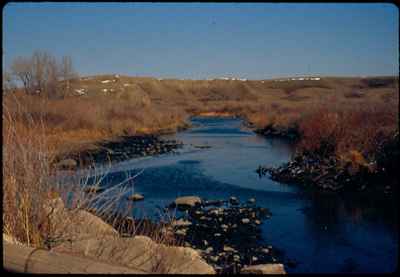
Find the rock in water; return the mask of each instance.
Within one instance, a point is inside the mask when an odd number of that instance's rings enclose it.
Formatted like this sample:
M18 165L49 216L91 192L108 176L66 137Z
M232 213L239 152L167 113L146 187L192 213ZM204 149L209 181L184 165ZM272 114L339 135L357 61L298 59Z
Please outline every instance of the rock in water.
M134 194L130 196L129 195L127 199L133 201L139 201L144 200L144 196L140 194L136 193Z
M223 247L223 251L226 252L235 252L235 249L231 247L224 245Z
M219 256L210 256L210 260L213 262L217 262L219 258L217 257Z
M185 229L180 229L182 230L177 230L175 233L176 235L181 236L186 236L187 232L187 230Z
M173 220L171 224L174 227L176 227L189 226L193 224L191 222L187 220L180 219L178 220Z
M255 204L256 201L255 198L250 198L250 200L249 198L247 202L250 204Z
M264 248L260 251L265 254L269 254L270 252L271 251L267 248Z
M172 206L176 206L180 209L189 209L199 205L201 205L202 201L201 198L200 198L196 196L183 196L185 197L180 197L176 198Z
M286 274L283 264L260 264L258 265L248 266L243 268L240 273L243 274Z
M239 203L238 199L237 198L232 196L233 197L230 197L229 201L231 205L238 205Z

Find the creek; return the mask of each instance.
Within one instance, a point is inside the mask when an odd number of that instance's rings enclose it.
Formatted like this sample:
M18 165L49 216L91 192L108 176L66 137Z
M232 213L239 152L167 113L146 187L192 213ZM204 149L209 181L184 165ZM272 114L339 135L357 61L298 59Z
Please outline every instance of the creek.
M300 187L278 183L268 178L260 178L255 171L259 165L276 166L288 161L294 152L294 147L284 140L276 139L268 139L253 132L244 125L240 118L193 117L192 120L193 128L162 138L182 141L184 145L174 154L165 154L133 159L113 164L108 170L108 176L103 182L108 186L112 186L132 175L141 172L131 183L132 188L126 194L139 193L146 197L143 201L135 202L134 216L156 218L161 210L179 196L195 195L205 199L227 199L231 196L235 196L242 202L254 196L258 206L268 208L273 216L262 223L262 235L264 240L282 251L289 258L298 264L294 267L286 267L288 273L391 272L397 268L398 247L397 206L395 202L382 199L361 198L356 195L346 196L329 193L304 191Z

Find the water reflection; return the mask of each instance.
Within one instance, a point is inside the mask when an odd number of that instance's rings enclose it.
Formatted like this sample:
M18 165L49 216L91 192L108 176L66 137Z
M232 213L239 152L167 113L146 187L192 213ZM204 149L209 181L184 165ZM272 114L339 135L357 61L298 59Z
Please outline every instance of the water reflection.
M357 196L359 195L346 196L329 193L314 193L306 193L307 207L303 209L306 232L310 234L311 239L308 243L311 254L308 260L318 259L318 269L317 271L324 272L387 272L394 269L397 253L397 237L398 231L394 213L395 207L393 202L388 199L374 199ZM382 261L378 263L370 263L373 259ZM322 254L326 259L319 259ZM392 213L384 213L385 210Z

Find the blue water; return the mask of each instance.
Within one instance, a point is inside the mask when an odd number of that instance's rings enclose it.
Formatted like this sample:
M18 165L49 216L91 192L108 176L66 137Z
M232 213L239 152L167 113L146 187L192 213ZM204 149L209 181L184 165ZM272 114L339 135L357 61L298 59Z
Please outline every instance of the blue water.
M259 206L269 208L272 213L271 219L264 222L262 226L264 240L283 251L288 258L295 260L299 264L294 268L286 268L288 272L311 273L366 272L393 272L397 267L398 245L398 236L396 216L392 214L397 205L388 201L372 201L358 200L353 197L346 199L333 194L319 193L305 193L301 188L278 183L266 178L260 178L254 170L260 165L277 166L289 160L294 150L288 143L277 139L267 139L252 132L244 127L240 119L230 118L193 118L192 122L195 127L165 138L181 140L185 146L176 154L168 154L125 161L108 168L108 175L104 182L112 186L130 176L143 170L130 184L132 188L128 193L137 192L145 195L145 201L135 203L135 215L154 217L159 215L159 208L168 205L178 196L195 195L209 199L225 199L234 195L242 201L254 196ZM205 149L195 148L196 145L211 146Z

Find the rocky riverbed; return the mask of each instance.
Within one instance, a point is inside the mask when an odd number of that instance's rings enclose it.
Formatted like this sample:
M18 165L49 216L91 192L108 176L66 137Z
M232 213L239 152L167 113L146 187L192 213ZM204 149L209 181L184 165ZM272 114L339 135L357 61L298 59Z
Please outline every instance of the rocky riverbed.
M169 208L177 207L184 215L172 222L171 226L167 228L167 231L173 231L174 235L186 246L191 247L199 251L204 259L213 266L217 273L223 274L230 273L240 273L242 269L254 265L262 265L274 263L278 263L282 258L281 252L265 242L261 236L261 230L260 226L263 220L270 218L272 213L266 208L256 206L256 199L252 198L243 203L239 201L236 197L232 197L228 200L202 200L197 197L183 197L177 199Z
M73 154L66 158L58 161L55 165L60 169L74 169L77 167L85 167L93 164L94 163L99 163L116 162L128 159L174 152L182 146L182 142L174 140L168 140L162 139L158 136L154 135L144 135L142 136L128 136L122 137L115 141L111 141L99 144L95 150L89 150Z
M266 208L257 206L255 198L251 198L244 202L240 202L236 197L232 197L228 200L205 200L195 196L187 196L178 198L166 208L164 212L173 214L171 221L156 222L152 220L118 216L105 216L103 220L113 225L122 237L133 237L138 235L153 236L157 233L167 241L172 238L177 244L194 249L208 264L212 266L217 274L238 273L286 273L282 261L289 267L297 266L295 261L285 260L283 253L279 250L264 241L261 235L261 225L264 220L268 220L273 214Z

